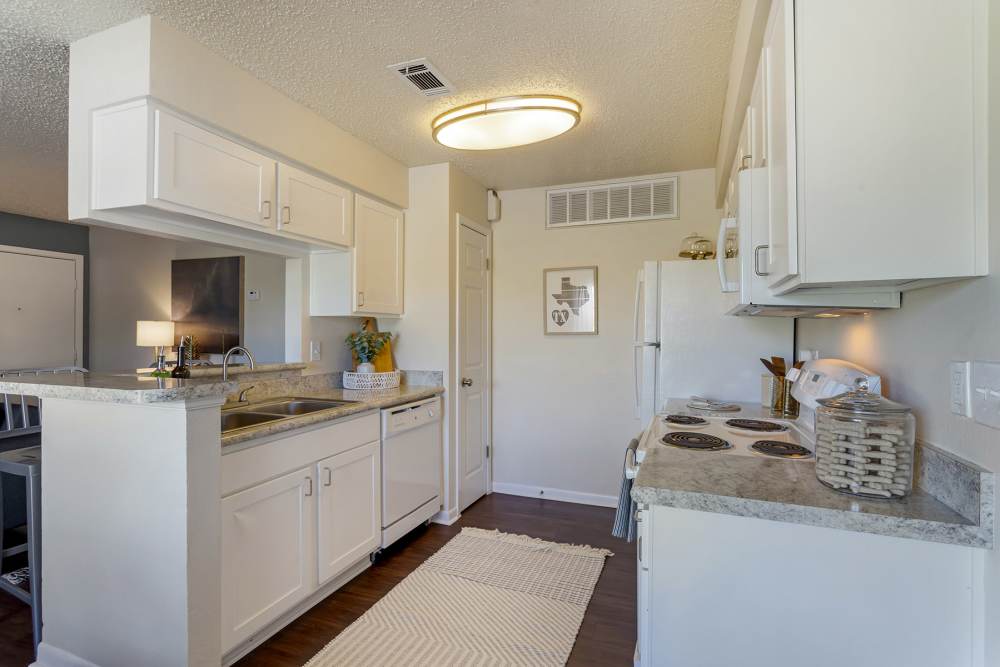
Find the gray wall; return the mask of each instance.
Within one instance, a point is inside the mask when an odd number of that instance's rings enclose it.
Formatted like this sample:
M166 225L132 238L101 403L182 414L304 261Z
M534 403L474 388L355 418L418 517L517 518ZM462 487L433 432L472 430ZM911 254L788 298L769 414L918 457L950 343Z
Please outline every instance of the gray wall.
M83 356L83 363L86 367L89 363L90 340L89 331L90 312L89 305L90 279L89 228L85 226L39 219L0 211L0 245L11 246L83 255L85 259L84 269Z

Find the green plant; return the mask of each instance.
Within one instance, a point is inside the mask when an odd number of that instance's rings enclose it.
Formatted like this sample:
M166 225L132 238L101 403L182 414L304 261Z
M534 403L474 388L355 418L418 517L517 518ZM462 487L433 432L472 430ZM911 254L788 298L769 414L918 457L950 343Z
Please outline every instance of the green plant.
M350 334L346 339L346 341L353 352L357 357L360 363L369 363L373 361L384 348L387 343L391 340L392 334L388 332L364 331Z

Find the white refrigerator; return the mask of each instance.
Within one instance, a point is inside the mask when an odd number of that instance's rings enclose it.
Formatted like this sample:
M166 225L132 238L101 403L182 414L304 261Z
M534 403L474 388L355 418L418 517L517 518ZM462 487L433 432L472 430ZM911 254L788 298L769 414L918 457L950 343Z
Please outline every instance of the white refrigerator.
M760 402L760 375L767 371L758 359L778 355L792 360L794 320L784 318L726 316L738 301L735 295L721 291L717 264L711 261L678 260L674 261L645 261L637 272L635 302L634 343L634 382L636 414L644 427L670 397L683 398L696 395L722 400Z

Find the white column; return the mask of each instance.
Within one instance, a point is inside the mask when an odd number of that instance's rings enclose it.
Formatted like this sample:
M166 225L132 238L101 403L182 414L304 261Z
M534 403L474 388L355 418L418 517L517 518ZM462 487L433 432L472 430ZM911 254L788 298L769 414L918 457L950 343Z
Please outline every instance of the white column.
M219 479L221 449L219 416L220 398L138 405L57 399L44 399L42 492L43 606L43 640L36 665L46 667L94 664L102 667L219 666L221 659L220 625L221 621Z

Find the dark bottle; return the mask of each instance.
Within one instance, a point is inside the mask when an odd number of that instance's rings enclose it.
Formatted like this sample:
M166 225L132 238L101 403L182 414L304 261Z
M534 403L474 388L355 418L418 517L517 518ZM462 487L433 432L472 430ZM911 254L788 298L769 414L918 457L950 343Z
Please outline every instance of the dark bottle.
M187 364L186 356L187 350L185 344L185 340L182 336L177 353L177 362L171 373L171 377L174 378L183 379L190 378L190 370Z

